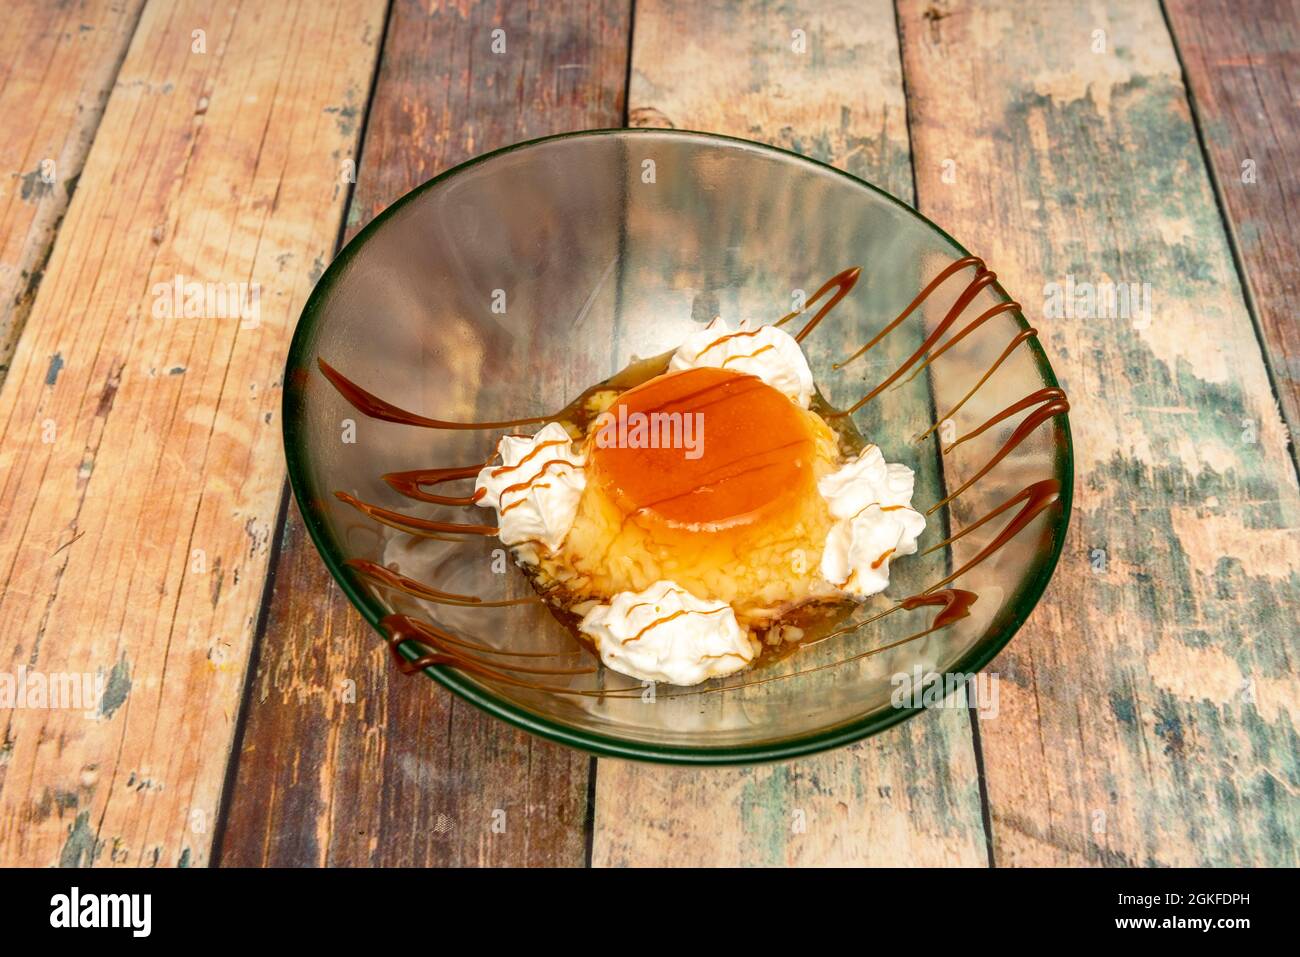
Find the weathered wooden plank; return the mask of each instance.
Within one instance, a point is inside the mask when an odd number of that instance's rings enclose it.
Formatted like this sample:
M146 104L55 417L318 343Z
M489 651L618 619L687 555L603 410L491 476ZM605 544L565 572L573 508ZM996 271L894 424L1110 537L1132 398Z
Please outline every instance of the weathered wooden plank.
M1295 211L1300 208L1300 92L1300 4L1293 0L1252 0L1246 3L1230 3L1225 0L1171 0L1166 9L1200 125L1210 165L1227 218L1285 418L1289 425L1293 450L1300 433L1300 259L1300 226Z
M598 761L593 863L601 865L825 864L984 864L987 858L970 725L965 710L939 709L853 747L779 766L706 770L651 767L608 760ZM890 3L732 3L639 2L636 9L630 111L633 124L711 130L769 142L833 163L910 200L912 190L906 116L893 10ZM828 264L828 274L848 264Z
M0 382L4 379L60 224L75 186L113 83L142 9L143 0L83 0L79 3L52 5L31 0L6 7L4 32L0 32L0 116L4 117L4 136L0 143Z
M222 864L454 864L577 865L585 861L587 790L591 758L525 734L485 715L419 676L403 676L394 669L385 647L332 582L294 510L287 527L221 854ZM629 22L628 4L583 2L479 3L466 7L399 0L392 10L348 228L352 233L392 201L438 172L481 152L534 136L571 129L619 125L622 119ZM338 691L345 681L355 682L356 704L342 704ZM505 53L492 54L492 30L504 30Z
M383 12L380 0L327 0L309 3L152 3L145 9L110 99L0 397L0 652L6 672L93 674L105 680L102 699L73 708L20 707L4 713L0 773L0 858L9 863L202 865L207 861L282 487L278 414L285 347L316 263L329 253L342 217L341 159L355 147L356 129L343 114L367 97Z
M1075 516L1060 567L1039 610L991 669L1002 676L999 716L980 722L997 864L1295 864L1300 819L1294 614L1300 594L1300 497L1281 424L1196 138L1177 60L1156 1L963 3L904 0L899 7L920 208L987 259L1036 327L1072 401L1077 474ZM1067 315L1046 314L1051 284L1070 279L1077 283L1149 283L1128 315L1088 309L1082 296Z

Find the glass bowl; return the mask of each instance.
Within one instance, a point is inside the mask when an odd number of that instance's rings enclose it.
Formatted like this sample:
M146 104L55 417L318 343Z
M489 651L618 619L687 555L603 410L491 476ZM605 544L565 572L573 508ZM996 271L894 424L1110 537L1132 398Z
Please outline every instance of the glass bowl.
M715 316L769 323L798 308L826 279L849 267L862 267L857 284L803 342L825 400L844 410L893 373L939 327L975 273L966 267L944 282L870 351L838 370L834 367L894 320L947 265L969 255L956 241L897 199L839 170L781 150L727 137L680 131L627 129L566 134L511 146L458 166L408 193L363 229L328 267L306 304L289 352L284 403L285 443L292 488L316 548L350 600L375 628L394 611L418 617L469 643L531 656L507 661L588 667L598 662L538 603L483 607L427 603L361 575L346 560L371 559L442 590L493 599L527 596L530 588L493 537L451 535L415 539L374 521L336 497L338 491L405 514L456 522L490 522L491 511L412 502L380 478L384 473L486 462L501 432L425 429L363 416L322 375L317 359L396 406L442 420L477 421L546 416L635 359L663 353ZM918 554L894 562L890 587L853 613L867 625L764 664L760 669L693 688L651 687L605 670L513 683L443 664L423 669L435 680L495 716L558 742L612 757L717 765L783 759L848 744L922 710L902 676L974 674L1007 643L1041 596L1061 551L1070 509L1073 460L1066 414L1049 414L1017 433L1035 409L1006 416L943 455L940 448L1058 382L1018 308L1006 307L935 356L974 317L1010 299L995 282L982 287L929 353L934 360L915 375L919 362L852 416L863 436L917 473L914 504L922 513L967 483L965 491L930 514ZM927 634L941 607L895 607L967 565L1000 536L1007 539L950 584L977 597L965 616ZM1015 496L1054 484L1058 493L1027 514ZM408 640L396 647L408 663L427 650ZM1018 517L1030 519L1012 536L1001 535ZM1003 457L977 481L968 482L1004 449Z

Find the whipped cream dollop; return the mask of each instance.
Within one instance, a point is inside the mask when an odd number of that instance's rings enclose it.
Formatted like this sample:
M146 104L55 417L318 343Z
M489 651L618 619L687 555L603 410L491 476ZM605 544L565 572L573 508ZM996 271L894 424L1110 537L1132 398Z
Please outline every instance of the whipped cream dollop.
M676 371L704 367L724 368L754 376L783 393L805 409L809 406L814 390L812 371L801 348L791 335L774 326L764 325L750 330L744 321L738 330L733 330L719 317L686 338L670 360L669 369Z
M911 507L915 476L912 470L901 464L887 463L878 447L869 445L841 468L819 479L818 488L836 522L827 537L821 563L821 574L828 581L847 593L863 598L884 590L889 582L889 566L892 559L917 552L917 540L925 527L925 517Z
M510 546L539 541L552 551L558 550L574 522L582 493L586 486L585 455L575 449L569 434L561 424L552 421L532 436L504 436L497 446L500 464L486 466L479 472L475 488L484 492L476 504L497 509L500 542Z
M620 592L607 604L598 605L587 613L578 628L594 640L605 666L638 679L687 686L733 673L746 667L760 651L760 643L738 624L734 611L726 602L700 599L672 581L662 580L639 592Z

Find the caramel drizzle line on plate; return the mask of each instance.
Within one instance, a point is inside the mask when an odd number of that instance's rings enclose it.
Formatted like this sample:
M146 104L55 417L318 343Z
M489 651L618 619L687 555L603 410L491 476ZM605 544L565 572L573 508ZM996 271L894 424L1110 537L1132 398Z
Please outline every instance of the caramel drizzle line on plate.
M489 654L520 657L526 653L506 652L459 640L430 624L408 616L393 614L382 619L381 626L399 670L408 675L434 665L448 665L504 684L557 694L590 697L634 698L643 694L644 687L587 690L548 684L518 676L525 674L572 675L596 673L597 667L570 669L533 668L486 662L462 650L457 646L467 646ZM734 691L830 669L878 655L941 630L968 616L970 606L979 598L975 593L959 589L949 589L931 594L925 593L905 599L887 612L833 633L819 640L848 633L899 609L911 610L924 606L943 606L928 628L885 645L836 661L789 673L748 680L738 684L671 693L660 697L677 698ZM406 641L414 641L419 646L432 649L409 661L397 649Z
M402 495L420 501L453 506L466 506L477 503L486 493L486 489L480 489L467 496L448 496L425 492L422 488L477 476L484 465L472 465L456 467L420 469L388 473L382 476L383 480Z
M969 607L979 598L976 593L960 589L949 589L942 591L933 591L940 586L936 585L917 594L900 600L887 609L861 621L855 622L822 636L810 644L817 644L830 639L855 632L900 610L912 610L924 606L944 605L944 609L933 621L929 630L923 634L948 626L969 615Z
M821 321L852 289L860 277L861 267L851 267L840 272L827 281L806 300L803 307L788 314L772 325L779 327L800 315L820 300L823 295L833 288L837 291L817 312L794 337L796 342L801 342Z
M415 500L452 506L466 506L477 504L487 493L487 488L481 488L469 495L459 496L445 496L423 491L423 486L431 486L469 478L476 478L497 453L486 462L475 465L444 468L430 468L388 473L380 477L397 492ZM525 464L544 448L568 444L567 440L552 440L540 443L515 465L501 466L492 470L492 476L496 477L519 468Z
M899 385L911 382L937 359L966 336L978 328L985 322L997 315L1008 312L1018 311L1021 307L1020 303L1013 301L997 304L987 310L953 336L932 353L928 354Z
M477 524L445 522L411 516L362 501L345 491L336 491L334 496L384 525L421 537L434 537L439 533L467 534L489 536L498 535L499 527Z
M384 421L427 428L454 430L487 430L542 423L552 420L555 416L545 416L469 423L455 422L430 418L405 410L378 397L364 389L341 374L322 358L318 357L318 366L323 374L348 402L365 415Z
M1024 418L1001 449L991 457L987 463L965 482L926 511L928 516L960 495L991 470L1039 426L1058 415L1068 412L1070 406L1060 389L1046 388L1032 394L1009 407L971 434L978 434L995 422L1031 405L1041 403L1040 407Z
M1065 405L1064 411L1068 410L1068 402L1065 394L1061 389L1049 387L1039 390L1014 403L992 417L979 427L954 440L950 445L943 449L943 453L947 454L966 441L981 434L993 426L1014 414L1045 402L1059 402Z
M978 263L978 268L973 278L950 308L944 318L927 337L918 349L884 380L849 409L831 414L836 417L851 416L896 381L927 353L961 315L982 289L996 280L996 274L985 269L982 262L975 257L968 257L952 265ZM832 367L839 371L876 345L919 305L940 280L952 274L950 266L935 279L907 308L901 316L890 323L870 341L844 361ZM1017 304L1003 303L994 306L974 319L953 338L953 343L968 334L995 315L1018 308Z
M972 559L945 578L926 589L922 594L926 594L951 582L986 559L1013 538L1039 514L1059 500L1060 482L1053 478L1033 483L984 516L953 535L922 553L926 554L960 539L1023 500L1024 505L1003 528L996 537Z
M372 560L359 558L346 560L345 564L365 576L386 586L403 592L413 597L441 604L464 607L489 608L541 603L541 599L535 596L488 601L477 596L442 591L394 571Z
M563 694L602 696L606 691L589 691L549 685L519 675L534 675L565 676L595 674L598 670L595 665L573 668L538 667L485 660L462 649L469 648L482 654L504 657L536 657L530 653L510 652L459 639L434 625L405 615L391 614L381 619L380 626L386 635L389 647L400 671L408 675L434 665L448 665L505 684ZM412 641L425 651L413 660L407 660L398 647L408 641Z
M479 524L446 522L410 516L363 501L346 492L335 491L336 497L379 522L394 528L417 536L432 537L439 533L469 534L490 536L499 534L499 527ZM509 486L501 491L501 500L508 494L522 492L526 495L513 504L519 504L537 481L554 466L558 465L573 469L575 465L563 459L554 459L546 462L538 472L529 480Z
M977 265L977 277L984 268L984 262L977 257L969 256L952 262L924 287L901 313L868 342L842 362L834 364L832 368L838 371L871 349L898 326L948 278L970 265Z
M1037 330L1031 327L1018 332L1004 349L997 359L964 396L950 409L942 415L938 416L936 422L923 432L914 437L914 442L922 441L938 429L943 421L951 419L997 370L1000 366L1020 344L1030 338L1036 337Z

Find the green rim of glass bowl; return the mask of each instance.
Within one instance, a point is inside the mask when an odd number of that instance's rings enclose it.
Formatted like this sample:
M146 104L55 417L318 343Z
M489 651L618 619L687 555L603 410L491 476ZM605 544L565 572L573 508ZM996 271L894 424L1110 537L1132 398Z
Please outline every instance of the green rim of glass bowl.
M486 153L444 172L405 194L368 223L344 248L325 271L306 302L290 346L286 366L283 406L284 438L290 483L308 532L327 567L352 604L380 634L380 620L387 612L346 566L320 516L310 506L306 478L306 438L300 419L301 390L293 384L295 371L315 372L314 356L305 355L323 301L356 252L396 211L447 178L501 155L555 140L615 136L673 136L752 150L835 175L907 211L948 241L963 255L970 255L959 242L910 206L885 191L842 170L789 151L738 138L686 130L621 128L571 132L526 141ZM676 764L705 765L746 764L789 759L847 745L888 728L925 709L921 707L891 709L813 733L754 745L700 747L645 744L577 729L558 722L502 698L454 668L434 665L423 670L433 680L494 716L547 739L604 756ZM1054 528L1049 555L1033 579L1027 582L1004 628L989 636L954 666L955 673L973 673L983 668L1006 646L1037 604L1058 562L1071 514L1073 483L1073 447L1067 415L1054 420L1063 437L1056 460L1056 477L1060 482L1061 518ZM1060 385L1036 336L1026 340L1042 378L1049 388ZM407 660L414 660L420 652L408 641L398 648ZM1019 310L1011 313L1024 330L1030 326ZM1011 301L1004 289L995 283L996 293L1005 301Z

